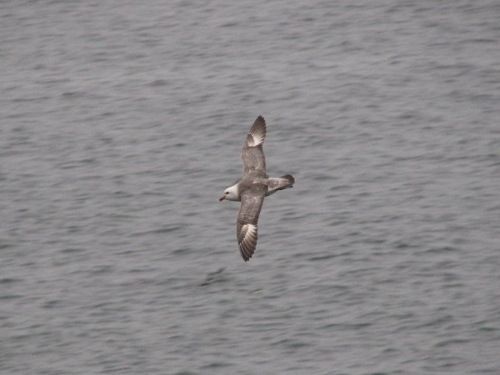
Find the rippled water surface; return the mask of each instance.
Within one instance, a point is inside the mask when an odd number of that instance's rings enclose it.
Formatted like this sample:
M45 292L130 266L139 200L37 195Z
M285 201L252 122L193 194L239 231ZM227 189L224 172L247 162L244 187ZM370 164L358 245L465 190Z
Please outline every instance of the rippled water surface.
M226 1L52 1L4 1L0 8L0 345L1 374L360 374L499 374L500 368L500 34L498 1L388 1L352 2ZM217 197L242 174L239 152L247 130L259 113L267 119L266 157L270 175L294 174L296 186L266 199L259 223L259 244L253 259L246 264L239 255L235 236L236 202L218 202Z

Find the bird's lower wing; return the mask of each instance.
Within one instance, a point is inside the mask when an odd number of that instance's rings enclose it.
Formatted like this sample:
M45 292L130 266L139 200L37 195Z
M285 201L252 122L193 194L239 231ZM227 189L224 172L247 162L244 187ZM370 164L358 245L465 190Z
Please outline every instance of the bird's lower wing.
M253 191L243 192L241 195L241 205L237 220L237 236L240 252L244 260L247 261L251 258L256 248L258 236L258 229L257 225L259 216L263 203L265 195L265 186L262 187Z

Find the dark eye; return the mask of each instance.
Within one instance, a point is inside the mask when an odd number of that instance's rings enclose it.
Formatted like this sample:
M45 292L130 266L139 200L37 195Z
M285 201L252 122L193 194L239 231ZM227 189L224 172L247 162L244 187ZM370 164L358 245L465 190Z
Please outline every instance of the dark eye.
M225 195L229 194L229 192L225 192Z

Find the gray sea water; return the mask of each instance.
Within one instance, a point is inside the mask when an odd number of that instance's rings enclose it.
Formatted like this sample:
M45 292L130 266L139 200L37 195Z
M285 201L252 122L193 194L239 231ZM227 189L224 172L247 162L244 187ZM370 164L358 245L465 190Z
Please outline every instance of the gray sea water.
M249 1L29 1L0 2L0 374L173 374L178 375L219 374L500 374L500 3L496 1ZM260 113L268 123L265 151L270 175L294 174L296 186L266 199L260 219L258 247L253 259L245 264L239 254L234 230L239 204L216 200L241 174L240 149L249 127Z

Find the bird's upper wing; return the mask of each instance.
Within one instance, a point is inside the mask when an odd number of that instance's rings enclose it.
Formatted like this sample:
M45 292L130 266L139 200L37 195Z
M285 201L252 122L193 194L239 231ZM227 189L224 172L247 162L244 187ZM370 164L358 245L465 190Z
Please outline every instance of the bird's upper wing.
M264 119L262 116L258 116L251 128L247 136L241 151L241 157L243 161L244 169L244 176L248 175L253 171L257 171L266 173L266 169L265 158L263 150L263 144L266 133L266 124Z
M247 261L251 258L256 248L258 235L257 225L259 216L264 200L266 189L265 185L260 186L256 185L250 192L249 190L245 191L241 194L241 205L237 220L237 236L240 252L244 260Z

